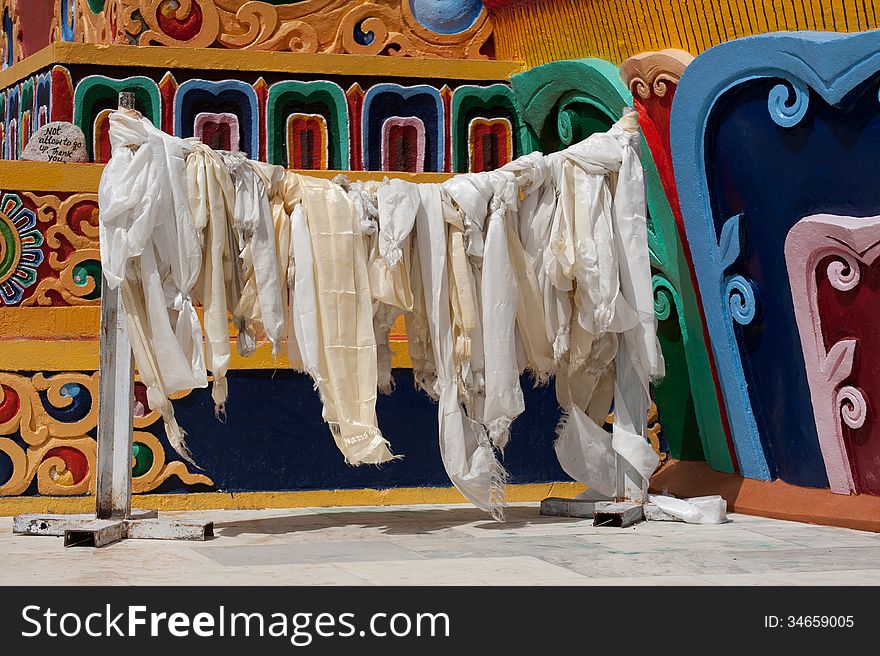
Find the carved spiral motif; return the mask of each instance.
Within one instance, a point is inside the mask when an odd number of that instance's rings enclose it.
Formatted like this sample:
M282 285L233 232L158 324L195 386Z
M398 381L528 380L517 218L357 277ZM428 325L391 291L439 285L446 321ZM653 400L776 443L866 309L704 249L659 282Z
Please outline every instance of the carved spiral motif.
M827 271L827 276L832 286L839 291L849 291L855 288L860 283L860 269L857 261L852 255L845 253L839 253L835 256L840 258L832 261L828 264Z
M97 424L97 374L69 372L46 376L42 372L26 376L0 371L0 497L23 494L36 479L39 494L60 495L74 495L94 492L95 476L96 441L91 435ZM155 434L135 429L133 456L133 492L140 493L153 490L171 476L176 476L186 485L213 485L212 480L205 475L190 472L185 462L166 460L164 447ZM134 417L134 429L150 426L161 420L157 411L142 406L140 414ZM137 382L136 396L144 386Z
M675 306L675 302L673 292L669 287L669 283L664 278L654 275L653 280L654 310L657 320L662 321L669 319Z
M557 129L559 137L563 144L567 146L572 144L575 138L575 133L577 130L578 117L576 111L572 109L565 109L559 112L557 119Z
M635 77L630 80L630 88L640 97L644 99L649 99L652 94L659 99L667 95L669 83L677 84L678 78L670 75L661 73L656 76L653 80L647 80L641 77Z
M849 427L853 429L861 428L864 424L867 416L867 404L863 394L860 389L850 386L844 386L837 393L836 401L839 407L842 420Z
M755 319L757 312L757 300L752 283L742 276L737 274L730 277L727 282L726 289L726 295L731 316L735 321L741 325L746 325L750 323Z
M799 80L779 83L770 90L768 97L768 110L773 121L781 127L788 128L796 126L805 117L809 104L809 90L806 84Z

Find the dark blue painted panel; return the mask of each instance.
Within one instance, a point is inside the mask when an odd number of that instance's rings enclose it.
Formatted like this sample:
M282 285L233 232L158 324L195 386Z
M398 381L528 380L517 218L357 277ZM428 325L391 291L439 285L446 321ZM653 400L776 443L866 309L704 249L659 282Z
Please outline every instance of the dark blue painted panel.
M179 86L175 100L175 130L177 135L184 138L194 136L195 117L201 112L218 113L228 112L237 116L239 120L239 149L254 159L259 155L258 137L258 112L256 95L251 86L239 81L212 82L200 80L190 80Z
M371 88L367 93L364 100L363 130L364 164L366 170L382 171L382 132L385 121L391 117L418 117L425 125L425 147L424 170L428 172L441 172L444 167L444 129L443 102L437 90L426 85L404 87L394 84L380 84Z
M215 420L209 390L198 390L174 403L178 422L189 432L187 442L196 460L222 491L255 491L450 486L439 456L436 405L425 394L414 390L411 370L395 370L396 389L391 396L380 396L377 409L380 425L394 452L405 457L379 467L346 465L321 417L321 404L309 378L289 371L230 371L226 424ZM526 377L522 380L528 410L513 425L511 442L504 454L504 464L510 470L510 483L528 483L570 480L559 467L552 445L559 416L553 385L534 390ZM184 486L174 477L156 491L185 491ZM161 422L149 430L161 433Z
M735 325L749 393L759 431L770 447L768 455L780 478L797 485L827 486L827 478L818 442L783 253L784 241L790 227L804 216L823 212L863 217L880 214L880 117L876 77L854 89L838 107L831 106L811 90L806 116L795 126L787 129L776 124L768 111L768 94L781 80L762 79L749 82L720 98L708 126L706 155L716 234L720 234L723 221L742 212L744 224L742 258L729 272L742 275L756 283L760 318L746 326Z

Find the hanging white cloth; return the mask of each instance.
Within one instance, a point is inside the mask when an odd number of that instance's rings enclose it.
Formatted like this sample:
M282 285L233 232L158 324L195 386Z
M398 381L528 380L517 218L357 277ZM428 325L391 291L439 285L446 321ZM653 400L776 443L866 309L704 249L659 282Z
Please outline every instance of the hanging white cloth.
M208 386L201 329L191 298L191 292L200 274L202 262L202 225L197 226L190 211L186 185L185 157L192 147L184 141L163 133L139 114L119 111L110 115L111 158L104 170L99 187L100 245L103 271L109 290L121 285L132 348L151 407L161 412L169 441L179 454L192 463L192 457L185 445L185 433L177 424L168 396L176 391Z
M253 353L260 325L275 352L286 339L290 361L313 377L324 406L323 415L346 462L380 464L394 457L378 426L375 409L377 391L392 388L389 331L398 315L405 313L415 384L438 401L441 457L451 480L470 501L500 519L503 515L505 471L494 452L507 446L512 423L525 407L519 376L529 367L540 384L555 374L558 400L565 412L555 446L562 468L599 499L619 492L620 470L643 487L658 461L644 436L650 383L665 373L656 335L647 238L644 180L639 158L639 136L631 114L611 129L553 155L528 154L493 172L458 175L439 185L389 181L368 183L314 179L166 135L136 114L116 112L111 117L111 157L100 187L102 262L110 290L120 284L136 357L151 405L162 413L172 445L190 459L167 396L175 391L208 385L201 333L191 294L204 304L208 362L215 379L212 395L219 415L229 395L225 378L231 356L226 314L232 311L240 354ZM613 397L615 420L610 434L601 427Z
M433 348L437 380L439 433L441 456L448 475L460 492L477 507L491 513L495 519L503 519L505 473L494 454L484 427L478 422L467 416L461 403L455 379L454 348L449 299L446 240L446 226L443 216L440 186L433 184L422 184L417 187L420 201L416 217L416 231L422 289L430 338Z
M246 356L251 355L256 347L255 323L261 324L276 356L285 333L285 322L281 292L281 278L276 250L275 228L269 194L275 195L283 179L284 172L282 167L254 164L243 153L222 151L221 154L233 180L235 192L235 204L233 220L237 237L242 277L244 284L238 304L233 309L233 322L239 331L237 342L239 354ZM259 175L258 168L265 176Z
M377 392L377 351L373 327L372 300L369 283L361 214L345 191L338 185L326 180L297 175L298 185L286 184L289 201L293 206L292 235L295 263L295 307L304 314L297 337L300 351L308 356L307 368L312 373L324 405L323 415L338 447L349 464L381 464L394 458L377 424L375 408ZM315 290L301 289L312 282ZM309 232L307 242L303 228Z
M220 155L197 140L188 140L193 152L186 158L186 175L190 210L197 227L204 230L205 244L202 272L194 291L204 310L203 326L206 338L206 351L207 363L213 377L212 392L216 416L225 416L225 405L228 395L227 373L231 358L231 351L228 318L228 290L241 288L233 284L236 278L238 254L232 229L232 218L235 202L233 183ZM235 292L236 303L239 294Z
M560 426L555 450L565 471L600 495L610 496L617 488L618 467L623 467L643 490L659 459L644 437L651 380L663 376L663 362L656 336L646 226L646 208L643 174L639 161L638 138L630 115L606 132L592 137L549 158L555 160L556 188L560 190L551 228L551 248L557 263L552 279L559 311L554 350L561 367L557 375L557 394L567 416ZM612 364L617 368L614 383L615 418L611 437L597 423L603 412L597 400L609 400ZM614 453L616 467L606 467Z

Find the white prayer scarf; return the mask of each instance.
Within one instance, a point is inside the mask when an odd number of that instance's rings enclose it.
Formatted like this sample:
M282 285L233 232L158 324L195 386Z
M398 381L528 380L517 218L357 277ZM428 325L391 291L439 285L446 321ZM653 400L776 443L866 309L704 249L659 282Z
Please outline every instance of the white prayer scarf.
M279 192L278 186L284 178L281 167L256 164L266 176L267 185L254 164L241 153L222 152L222 156L230 172L235 188L235 205L233 220L236 229L244 285L239 302L233 309L233 321L239 332L237 342L239 354L252 355L257 345L253 323L261 323L275 355L284 336L285 323L281 293L281 280L276 252L275 226L269 198Z
M456 176L443 184L332 182L304 177L230 153L219 155L202 145L169 137L134 115L117 113L111 117L112 157L100 187L102 261L110 289L121 283L134 351L152 405L162 413L171 444L190 460L167 394L207 384L199 327L189 294L195 285L204 305L209 361L216 380L212 394L219 412L227 398L225 375L230 357L226 308L233 308L240 353L255 349L254 324L260 322L275 351L286 335L290 360L312 376L324 402L324 417L348 463L382 463L393 457L375 421L376 386L390 390L391 370L387 334L396 316L405 311L415 383L438 401L441 455L451 480L476 506L502 518L506 473L492 450L506 446L512 421L525 409L519 377L527 362L540 383L556 372L558 397L566 412L555 447L563 468L598 498L618 493L619 469L641 483L652 473L658 458L643 437L650 381L664 374L656 334L647 243L644 184L633 117L558 154L525 156L494 172ZM600 427L613 395L616 415L611 436ZM202 230L208 243L202 266Z
M375 409L377 390L377 352L372 320L372 306L361 218L350 198L341 187L327 180L299 176L299 204L294 208L292 240L294 244L296 276L295 298L304 302L299 310L315 316L317 331L317 363L310 365L324 405L323 415L340 450L349 464L380 464L394 458L378 427ZM301 234L303 223L307 229L310 241L314 290L314 301L309 290L299 290L308 278L307 273L300 277L300 270L307 265L299 256L306 251ZM304 326L303 339L298 341L302 351L312 348L307 332L312 326Z
M212 396L218 418L225 416L225 405L228 395L227 373L231 358L227 296L227 280L232 280L232 273L237 265L237 252L232 231L232 215L235 201L232 181L220 155L197 140L188 140L193 151L186 159L186 171L190 210L198 228L205 228L205 245L202 272L195 291L204 309L203 325L206 338L206 359L213 377Z
M393 181L388 181L371 189L376 204L364 202L371 210L375 208L378 230L374 230L369 236L368 266L371 291L374 299L374 329L378 352L378 385L381 393L391 393L394 385L391 370L392 353L389 342L390 331L398 317L405 312L411 312L413 308L413 297L410 275L411 263L409 241L415 218L415 207L407 193L397 193L398 185Z
M492 444L501 449L508 444L511 423L526 409L520 383L516 346L516 315L519 301L515 275L509 251L507 232L507 210L516 203L515 177L510 173L497 171L492 173L475 176L478 187L484 189L484 195L491 194L484 238L480 305L482 311L485 399L481 420L486 427Z
M618 468L643 489L659 459L644 437L650 378L662 375L662 359L656 337L647 242L644 179L638 159L638 135L626 119L615 125L608 133L598 134L550 158L556 161L556 186L560 191L551 229L551 247L557 266L552 277L558 300L574 320L566 325L563 312L558 314L557 337L564 334L572 342L554 350L561 367L557 374L557 393L566 415L558 431L556 451L565 472L591 488L593 495L609 497L618 491ZM608 401L615 354L617 375L614 382L615 420L611 436L598 424L603 411L597 400Z
M192 457L185 445L185 432L177 425L168 396L176 391L208 386L201 329L190 295L200 273L202 262L202 235L190 211L186 185L185 157L192 147L184 141L161 132L142 116L133 112L113 112L110 117L111 159L103 172L99 187L100 243L103 270L108 289L122 285L122 294L133 353L152 408L161 412L169 441L179 454L192 463Z
M450 313L447 264L446 225L443 216L440 186L433 184L422 184L417 187L420 203L416 216L416 231L422 292L426 309L426 317L435 359L438 394L438 415L441 457L451 481L467 499L499 520L503 519L505 473L494 454L484 427L466 415L460 401L455 378L454 344Z

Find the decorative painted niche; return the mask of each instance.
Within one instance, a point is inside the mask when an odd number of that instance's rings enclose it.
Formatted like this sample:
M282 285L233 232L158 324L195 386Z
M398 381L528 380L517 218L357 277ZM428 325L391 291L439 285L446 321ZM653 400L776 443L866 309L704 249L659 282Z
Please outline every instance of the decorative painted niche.
M422 171L441 172L445 170L445 154L446 138L444 102L439 91L430 85L401 86L395 83L383 83L371 87L364 96L362 124L363 161L365 170L410 170L416 173L419 161Z
M452 168L453 172L478 172L497 168L518 157L535 150L538 144L522 115L510 86L502 83L489 86L463 85L456 88L453 94L451 108Z
M837 466L829 465L836 436L828 433L825 420L817 430L817 418L828 416L828 407L815 408L813 402L824 394L815 385L816 354L809 349L808 325L798 326L804 315L795 308L809 300L802 298L808 262L785 260L785 240L797 238L800 257L808 257L828 241L819 230L810 235L789 231L805 217L821 214L851 217L849 225L873 233L866 218L880 214L880 187L876 178L880 160L880 32L849 35L803 32L749 37L717 46L699 56L683 74L672 109L671 142L681 205L738 459L745 476L761 479L777 477L794 484L824 488L831 482L834 491L848 491ZM841 403L854 423L858 404L852 399ZM833 351L831 342L826 353L846 356L842 346ZM827 265L817 262L816 276ZM819 304L819 315L832 310Z
M683 288L688 309L673 307L675 296L665 299L660 294L671 294L661 278L654 281L660 302L657 308L661 340L670 340L668 315L673 308L686 321L681 334L695 344L690 349L690 371L695 389L714 390L714 396L700 395L695 397L695 413L702 433L714 437L703 441L708 462L717 469L729 472L735 469L734 450L719 394L716 366L708 345L709 340L700 300L689 246L686 237L672 164L669 128L672 103L682 74L693 58L689 53L678 50L665 50L658 52L644 52L627 59L621 66L621 77L633 93L633 103L638 112L640 126L653 158L674 219L680 251L678 276L689 277L691 283ZM678 450L671 449L673 457L688 459L697 454L696 446L684 440Z
M709 366L697 300L673 216L649 147L642 143L642 161L645 171L649 211L648 226L656 311L660 321L659 334L667 368L666 378L654 387L654 393L667 444L673 456L708 460L714 469L732 472L734 467L719 412L718 397ZM596 132L607 131L633 102L631 94L621 81L617 67L602 59L584 59L547 64L512 77L511 83L525 120L536 134L544 152L558 150L579 141Z
M269 86L267 106L267 122L268 162L292 168L343 170L349 168L349 121L348 108L345 94L338 84L328 81L282 81Z

